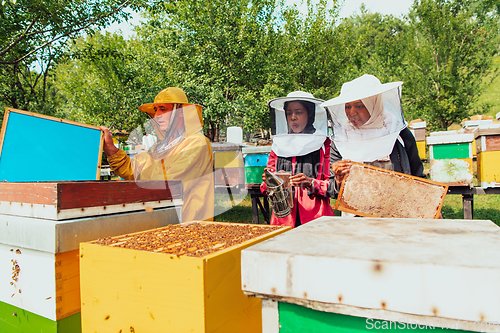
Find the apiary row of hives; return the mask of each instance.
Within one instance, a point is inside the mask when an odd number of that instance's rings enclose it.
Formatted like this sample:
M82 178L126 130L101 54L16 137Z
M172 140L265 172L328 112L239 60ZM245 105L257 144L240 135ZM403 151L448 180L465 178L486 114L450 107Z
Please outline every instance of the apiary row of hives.
M425 137L425 122L414 123L412 129L416 139L420 158L425 160L426 154L425 150L426 144L429 148L430 170L430 176L432 180L454 186L467 185L472 186L474 181L473 160L477 157L477 185L484 188L500 186L500 170L497 166L500 161L500 123L484 123L492 120L464 121L464 128L460 130L436 132L430 133L430 136Z
M161 189L148 189L131 182L68 182L0 183L0 300L0 332L81 332L81 313L79 250L79 243L104 237L120 235L164 226L171 223L177 223L181 220L182 188L180 183L169 182L168 186L164 183Z

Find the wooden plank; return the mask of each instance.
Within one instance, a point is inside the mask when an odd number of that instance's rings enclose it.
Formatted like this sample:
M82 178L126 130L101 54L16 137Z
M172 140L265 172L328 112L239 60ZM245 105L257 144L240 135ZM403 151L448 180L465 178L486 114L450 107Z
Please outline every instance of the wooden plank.
M107 237L156 228L181 222L181 207L176 208L172 207L148 211L126 213L107 215L91 218L84 218L59 221L4 215L0 214L0 243L51 253L60 253L78 249L80 242L93 240L103 237Z
M100 130L100 127L98 126L91 125L77 122L50 116L36 113L17 109L11 108L7 108L6 111L13 112L26 115L29 116L53 121L82 127L86 127L90 129Z
M349 306L358 308L356 316L368 317L375 311L383 315L382 320L390 312L474 322L500 322L500 260L500 228L490 221L478 220L449 220L322 217L274 238L270 241L263 242L242 251L242 285L244 291L274 297L279 296L325 303L335 307ZM315 244L308 247L302 244Z
M0 213L4 214L60 220L79 217L103 215L130 211L143 210L147 207L152 209L177 205L174 201L182 200L182 181L142 181L138 182L130 181L82 181L80 182L70 182L0 183Z
M473 195L471 194L463 194L462 197L463 207L464 219L473 219Z
M27 183L20 183L0 182L0 202L6 202L10 203L15 202L29 205L33 204L57 206L58 196L57 183L51 182Z
M429 316L424 316L385 310L381 309L372 309L362 308L341 304L328 303L297 298L252 293L248 293L253 296L263 298L263 308L265 301L275 303L276 312L278 312L278 304L298 305L302 309L295 309L296 314L300 314L305 317L312 318L314 316L308 316L306 308L318 311L325 312L325 320L330 323L335 322L345 327L347 323L343 320L343 316L335 316L334 314L344 315L350 317L355 317L367 324L368 331L381 330L389 328L403 330L417 330L421 324L420 329L428 328L438 332L448 330L466 329L466 332L472 331L481 332L498 332L499 323L485 321L481 322L460 320L440 317L435 315ZM266 333L267 328L263 321L263 333ZM332 327L333 332L342 328L339 327ZM269 330L269 333L279 332L277 328L276 330ZM353 328L350 326L348 332L350 333ZM376 321L382 322L379 324L375 324ZM276 313L276 318L278 318L278 313ZM384 329L381 327L387 325Z
M79 259L79 249L67 252L59 253L55 255L55 262L56 314L56 320L60 320L71 315L80 312L80 292Z
M161 332L167 330L173 332L203 332L204 323L203 290L204 264L202 259L141 251L82 243L80 250L81 256L80 263L82 312L82 332L149 332Z
M448 186L428 180L371 166L353 162L348 175L343 180L336 203L335 209L355 214L360 216L383 217L428 218L438 218Z
M418 129L414 129L415 137L416 141L425 141L426 135L425 130L426 132L425 128L416 128Z
M102 133L98 127L86 125L15 109L7 109L8 121L4 134L0 164L0 179L11 182L22 181L54 181L77 180L94 180L99 178L101 157L98 152L102 150ZM19 151L19 138L27 135L26 132L36 136L36 140L30 140L30 154L24 154ZM61 155L74 150L76 146L80 152L69 158L61 158ZM71 140L61 140L61 138L71 138ZM32 163L36 159L36 168Z
M425 141L417 141L417 148L420 159L426 159L426 145Z
M58 209L65 209L122 204L163 200L170 200L182 198L182 185L181 181L142 181L138 182L122 180L124 181L84 181L74 182L70 181L66 182L0 182L0 201L15 202L30 204L45 204L56 205Z
M459 186L468 185L472 186L473 182L473 158L468 158L462 159L456 158L454 159L435 159L431 160L430 171L430 176L431 180L452 186Z
M100 140L101 144L99 146L99 150L97 154L97 158L99 162L99 163L98 167L96 171L96 180L100 180L101 172L101 167L103 151L104 139L104 133L105 132L101 131L100 136ZM99 129L100 131L100 128Z
M272 299L264 298L262 301L262 333L279 333L279 319L278 306L278 302Z
M210 258L205 260L205 277L204 281L205 299L205 327L204 332L261 332L262 328L261 311L261 303L260 299L247 296L241 291L241 274L240 255L241 249L238 248Z

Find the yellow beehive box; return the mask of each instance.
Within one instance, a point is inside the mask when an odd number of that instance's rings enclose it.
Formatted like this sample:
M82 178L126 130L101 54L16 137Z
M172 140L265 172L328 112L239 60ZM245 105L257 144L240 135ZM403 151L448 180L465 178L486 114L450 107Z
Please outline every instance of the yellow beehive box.
M245 177L244 162L241 150L242 150L240 145L229 143L214 143L212 144L214 163L214 180L216 186L237 186L244 187L245 181Z
M421 160L422 158L422 160L426 159L426 142L425 140L423 141L418 141L416 142L417 146L418 154Z
M80 244L80 267L82 332L262 332L261 303L259 299L245 296L241 289L241 275L240 254L241 250L286 231L289 227L209 222L197 222L165 227L144 232Z
M500 163L500 127L493 127L489 128L480 128L474 131L477 155L477 173L478 185L485 188L488 187L496 187L500 186L500 169L498 166Z

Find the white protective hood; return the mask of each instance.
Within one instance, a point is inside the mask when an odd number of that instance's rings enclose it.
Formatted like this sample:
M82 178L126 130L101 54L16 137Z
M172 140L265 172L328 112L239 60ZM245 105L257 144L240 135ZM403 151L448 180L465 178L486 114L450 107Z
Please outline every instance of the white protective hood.
M268 104L271 114L272 122L272 136L273 142L272 149L277 156L284 157L302 156L317 150L322 147L327 137L327 132L328 124L326 110L320 106L323 100L314 98L312 94L300 91L295 91L284 97L277 98L269 101ZM314 103L314 121L312 125L315 129L314 133L303 134L290 133L284 108L284 102L303 101Z
M357 162L372 162L387 157L392 151L401 130L405 128L406 126L401 105L401 88L402 82L395 82L383 84L374 76L366 74L356 79L343 84L340 96L329 100L320 105L326 108L332 117L333 133L333 140L343 159L348 159ZM382 98L383 108L382 114L383 118L383 125L381 128L361 129L354 127L347 117L345 110L345 103L366 99L378 95Z

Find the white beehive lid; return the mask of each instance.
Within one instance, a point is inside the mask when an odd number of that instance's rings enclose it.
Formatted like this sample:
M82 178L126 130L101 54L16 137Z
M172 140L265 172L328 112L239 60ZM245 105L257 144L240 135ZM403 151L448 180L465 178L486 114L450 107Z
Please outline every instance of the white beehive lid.
M420 122L415 122L410 124L409 127L414 128L412 129L426 128L426 122L424 121Z
M482 119L480 120L474 120L464 121L462 126L465 128L472 127L474 127L482 125L486 125L492 123L493 119Z
M242 251L241 259L243 291L281 300L302 300L304 305L311 301L325 305L334 304L333 310L347 307L366 317L370 310L377 310L378 318L386 318L396 313L396 319L408 314L436 318L453 318L470 322L493 321L500 322L500 228L492 222L483 220L403 219L321 217L313 221Z
M242 151L243 154L266 154L271 152L271 145L267 146L243 146Z
M442 144L459 143L463 143L472 142L474 139L474 133L461 133L457 131L446 131L450 133L440 132L436 133L438 134L431 133L431 135L426 138L427 145Z

